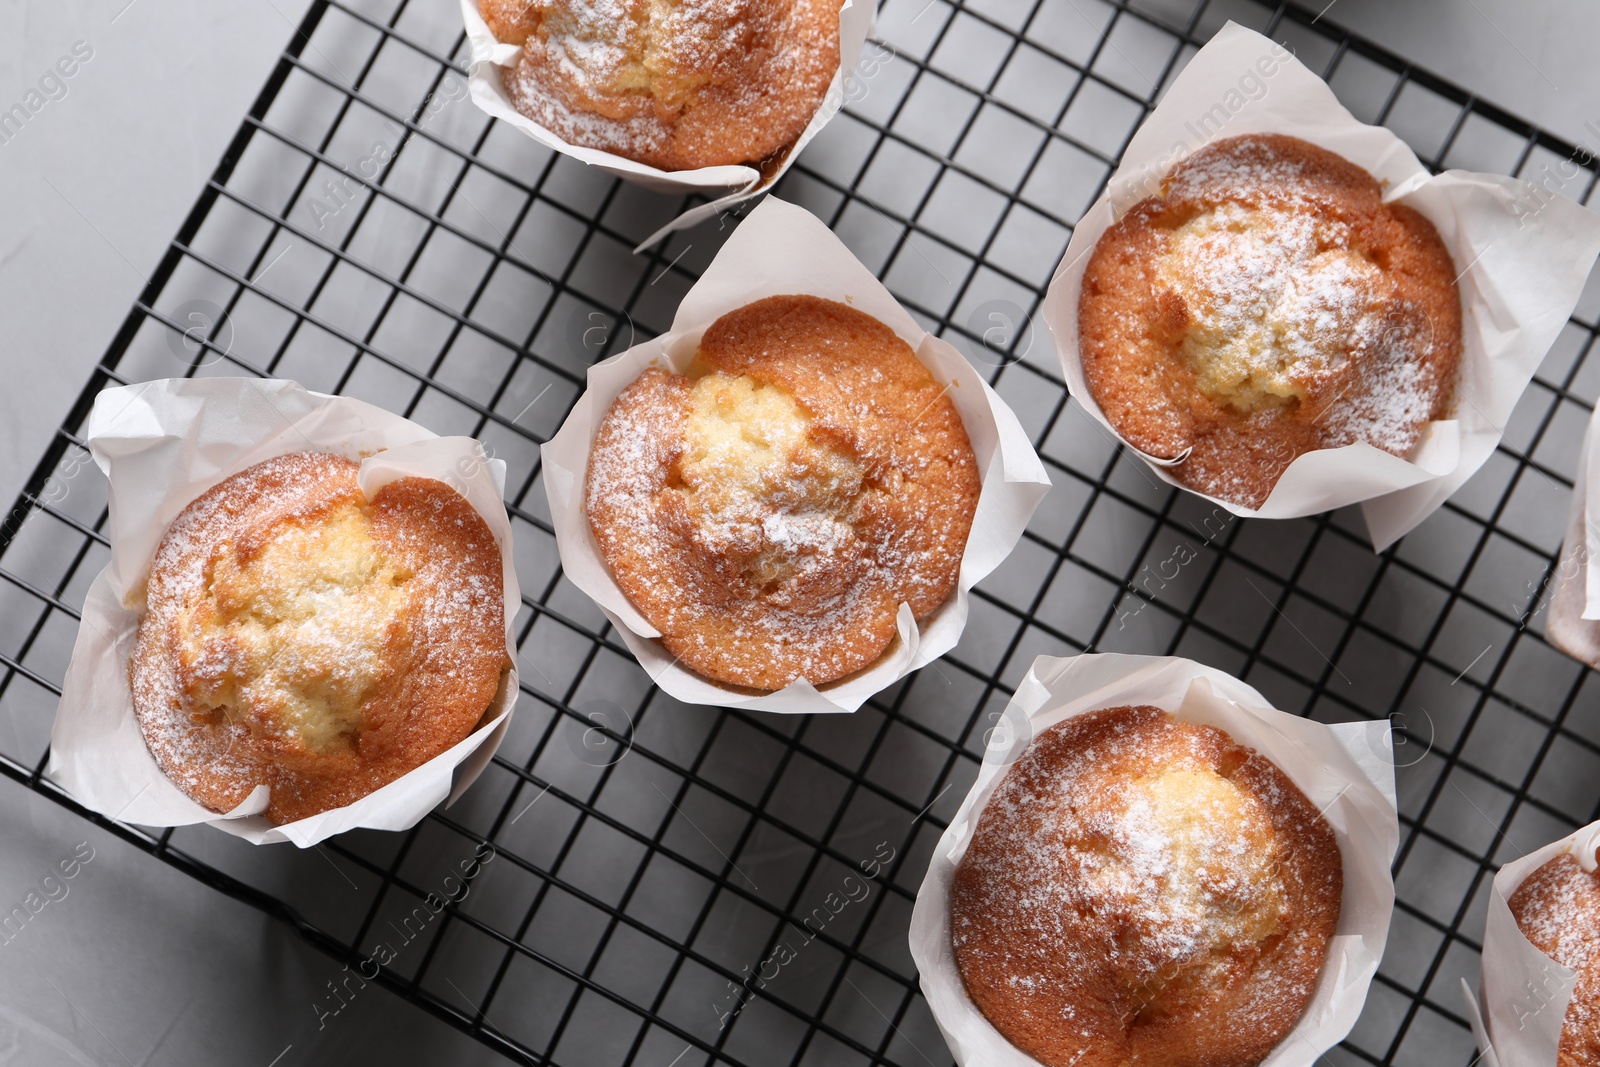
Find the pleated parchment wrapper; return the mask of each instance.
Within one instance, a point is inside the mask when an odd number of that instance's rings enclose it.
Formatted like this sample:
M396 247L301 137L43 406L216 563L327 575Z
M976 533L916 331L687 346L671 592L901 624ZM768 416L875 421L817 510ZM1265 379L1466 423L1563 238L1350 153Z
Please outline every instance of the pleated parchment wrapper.
M1103 195L1078 224L1047 293L1044 310L1072 397L1169 484L1188 489L1170 475L1168 462L1142 454L1115 432L1086 386L1078 345L1078 304L1085 268L1102 234L1133 205L1156 192L1173 165L1211 141L1251 133L1285 133L1317 144L1367 169L1384 187L1383 200L1412 206L1434 224L1459 270L1463 339L1455 418L1430 422L1409 457L1396 457L1364 442L1305 454L1290 464L1259 511L1209 496L1210 501L1238 515L1293 519L1361 502L1374 549L1381 550L1414 528L1478 470L1492 453L1526 384L1576 305L1600 247L1600 217L1570 200L1509 177L1453 170L1432 177L1405 144L1389 130L1360 123L1338 102L1332 91L1279 44L1231 22L1192 58L1132 140Z
M514 69L521 56L521 46L499 43L483 19L478 0L459 0L472 56L469 68L469 93L476 106L494 118L505 121L546 147L615 176L660 192L685 194L700 193L712 198L709 202L690 208L640 243L635 252L647 249L673 232L685 229L770 189L794 163L803 149L842 108L853 88L845 82L855 69L876 17L876 0L844 0L840 13L840 65L816 114L778 165L765 178L755 167L739 164L670 171L640 163L611 152L570 144L514 108L502 84L502 70Z
M504 462L485 458L476 440L439 436L409 420L358 400L314 393L291 381L253 378L165 379L106 390L97 396L85 433L91 454L109 481L110 562L90 586L56 717L46 776L87 807L119 821L163 828L204 822L256 844L288 841L303 848L353 828L400 830L413 825L441 801L453 802L484 769L505 733L519 691L516 669L505 671L498 692L471 734L452 748L349 805L277 827L260 815L269 798L264 784L234 810L220 816L184 795L161 771L144 742L132 705L128 667L142 612L126 605L141 600L152 560L168 526L189 503L221 481L259 462L294 451L322 451L361 461L360 486L369 496L398 477L417 476L444 481L461 494L485 520L501 552L509 655L516 662L513 621L522 600L513 562L511 527L503 504Z
M1590 561L1600 558L1600 503L1590 493L1592 477L1600 473L1600 457L1595 454L1600 445L1600 412L1591 417L1581 450L1570 503L1568 524L1556 569L1551 579L1545 634L1550 643L1589 666L1600 666L1600 568L1590 568Z
M923 992L956 1061L966 1067L1039 1067L1038 1062L1012 1045L986 1020L968 996L955 962L949 926L949 892L952 878L994 790L1034 737L1067 718L1110 707L1149 705L1163 709L1183 721L1216 727L1273 761L1322 812L1335 833L1341 853L1344 884L1339 923L1314 994L1299 1022L1263 1063L1263 1067L1308 1067L1349 1032L1359 1015L1387 938L1395 896L1389 868L1399 840L1391 731L1388 721L1328 725L1273 709L1255 689L1225 673L1182 658L1089 654L1066 658L1038 657L1027 673L993 733L974 784L935 849L914 906L909 937Z
M1468 1018L1485 1067L1556 1067L1562 1027L1576 982L1576 973L1544 955L1522 934L1509 908L1508 899L1537 868L1562 853L1571 852L1586 872L1596 869L1596 850L1600 845L1600 821L1502 866L1494 877L1489 897L1481 960L1480 989L1482 1004L1465 979L1461 980Z
M745 219L682 301L669 332L598 363L588 371L587 386L558 432L542 449L543 473L562 565L567 577L596 603L658 686L684 702L787 713L853 712L869 697L955 646L967 618L969 590L1008 556L1051 483L1016 416L951 345L923 330L874 276L821 221L802 208L769 197ZM897 638L873 665L819 689L800 679L779 691L763 694L714 682L680 665L658 640L659 633L626 598L600 554L589 527L584 498L589 454L597 428L616 396L650 366L681 372L691 363L703 332L722 315L767 296L805 294L845 303L880 320L906 341L935 378L950 385L947 394L964 423L983 482L956 589L920 626L905 603L900 606Z

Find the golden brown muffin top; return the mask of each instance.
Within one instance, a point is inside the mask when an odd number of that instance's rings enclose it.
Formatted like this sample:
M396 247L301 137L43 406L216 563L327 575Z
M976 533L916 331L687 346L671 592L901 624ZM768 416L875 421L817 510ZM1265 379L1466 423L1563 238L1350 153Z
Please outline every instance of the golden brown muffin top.
M757 164L795 142L818 109L839 66L839 1L828 0L482 0L481 12L497 40L524 48L517 66L503 73L504 88L517 109L572 144L608 151L667 171L741 163Z
M1037 736L991 794L952 882L950 924L956 961L970 998L1007 1041L1049 1067L1123 1067L1131 1063L1183 1064L1187 1067L1254 1067L1290 1031L1313 993L1341 912L1342 862L1333 830L1302 793L1272 762L1211 727L1180 722L1157 708L1142 706L1107 709L1069 718Z
M1087 266L1080 296L1079 341L1087 386L1113 426L1139 450L1164 459L1189 454L1170 473L1197 491L1255 508L1263 504L1284 469L1302 453L1364 441L1398 456L1411 452L1428 420L1448 416L1461 345L1461 313L1452 260L1432 224L1411 208L1383 203L1378 182L1350 161L1295 137L1259 133L1211 143L1172 169L1159 195L1140 202L1103 234Z
M846 305L810 296L776 296L755 302L720 317L704 334L689 375L649 369L616 398L597 430L589 461L585 507L596 542L623 592L687 667L725 684L773 690L802 677L816 685L869 666L895 638L898 606L906 602L919 620L941 605L954 589L980 489L976 462L959 416L942 386L889 326Z
M369 502L357 482L358 464L341 457L302 451L261 462L223 481L196 499L173 521L156 551L130 671L134 708L147 744L161 769L185 794L213 811L227 812L263 783L272 789L266 817L279 825L354 801L461 741L482 718L508 665L501 555L485 522L458 493L440 481L405 477L386 486Z
M1577 982L1564 1019L1558 1053L1558 1067L1597 1067L1600 1063L1600 872L1586 872L1574 855L1565 852L1546 862L1524 880L1507 902L1521 931L1536 948L1558 963L1577 972Z

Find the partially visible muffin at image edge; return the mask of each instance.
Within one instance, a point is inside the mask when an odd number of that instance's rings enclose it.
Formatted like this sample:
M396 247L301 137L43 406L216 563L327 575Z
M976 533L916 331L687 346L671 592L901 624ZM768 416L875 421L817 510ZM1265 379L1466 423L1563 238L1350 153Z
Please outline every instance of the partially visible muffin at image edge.
M482 0L480 10L497 41L522 46L519 62L502 72L502 82L513 107L571 144L606 151L667 171L733 164L762 165L795 143L820 107L839 65L839 0Z
M1195 491L1255 509L1262 506L1288 464L1307 452L1363 442L1400 457L1410 454L1429 420L1449 417L1461 348L1461 306L1452 259L1431 222L1408 206L1383 203L1378 181L1351 161L1300 139L1276 134L1254 134L1212 142L1179 164L1165 177L1160 193L1136 204L1102 235L1086 267L1079 302L1079 344L1086 385L1112 426L1135 447L1156 458L1181 460L1167 470Z
M1047 1067L1124 1067L1135 1062L1189 1067L1255 1067L1289 1034L1313 995L1341 914L1343 870L1338 841L1325 818L1274 763L1212 727L1181 722L1157 708L1141 706L1106 709L1069 718L1037 736L993 791L952 880L949 923L956 963L970 1000L1007 1041Z
M203 493L174 520L159 545L148 578L145 609L129 668L135 714L149 750L166 776L184 793L213 812L229 812L263 784L271 789L265 817L279 825L353 802L457 744L481 721L508 667L501 554L486 523L461 495L443 482L412 477L391 482L368 501L357 481L359 464L336 455L298 451L256 464Z
M897 639L897 613L903 603L919 621L936 611L955 589L981 486L976 460L949 392L887 325L843 304L808 296L773 296L729 312L706 329L687 374L651 367L615 399L598 428L589 459L585 509L596 544L621 589L681 663L716 682L759 690L777 690L800 678L819 686L868 667Z
M1585 871L1576 856L1566 852L1547 861L1526 878L1508 900L1509 909L1523 934L1537 949L1556 962L1577 972L1577 981L1563 1020L1556 1067L1600 1067L1600 872Z

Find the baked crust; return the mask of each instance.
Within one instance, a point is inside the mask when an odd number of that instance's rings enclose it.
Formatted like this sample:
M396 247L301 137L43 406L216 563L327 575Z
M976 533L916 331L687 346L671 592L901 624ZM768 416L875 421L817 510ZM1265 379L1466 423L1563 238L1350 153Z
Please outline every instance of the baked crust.
M1451 257L1430 221L1406 206L1382 203L1380 186L1365 170L1333 153L1291 136L1257 134L1215 141L1172 169L1159 195L1140 202L1102 235L1086 268L1079 303L1079 342L1086 385L1114 428L1139 450L1160 458L1189 457L1169 469L1175 478L1200 492L1253 508L1264 503L1286 466L1306 452L1364 441L1400 457L1411 452L1428 420L1448 417L1461 346L1461 309Z
M600 425L590 455L585 504L596 544L626 596L661 634L664 646L693 670L725 684L773 691L801 677L818 686L867 667L895 640L898 606L905 602L919 620L936 610L954 589L981 486L974 456L959 416L942 387L890 327L845 305L809 296L775 296L726 313L704 333L691 377L650 368L616 398Z
M1577 981L1564 1018L1556 1067L1600 1067L1600 872L1585 872L1575 856L1563 852L1545 863L1525 879L1507 901L1514 919L1529 942L1554 961L1577 972Z
M1317 983L1341 911L1342 861L1332 828L1293 783L1272 762L1211 727L1178 722L1158 708L1115 707L1070 718L1036 737L989 799L952 882L950 922L956 961L970 998L1006 1040L1048 1067L1118 1067L1142 1062L1189 1067L1251 1067L1266 1057L1300 1017Z
M263 783L272 790L265 816L279 825L350 803L432 758L465 738L482 718L508 666L500 553L485 522L458 493L442 482L408 477L384 486L369 503L357 483L358 464L338 456L298 451L254 465L203 493L174 520L157 549L147 586L146 608L129 666L134 708L145 741L161 769L185 794L214 812L227 812Z
M820 107L839 64L839 0L482 0L481 12L497 40L523 47L516 67L503 71L503 84L514 107L570 143L613 153L666 170L761 162L792 145Z

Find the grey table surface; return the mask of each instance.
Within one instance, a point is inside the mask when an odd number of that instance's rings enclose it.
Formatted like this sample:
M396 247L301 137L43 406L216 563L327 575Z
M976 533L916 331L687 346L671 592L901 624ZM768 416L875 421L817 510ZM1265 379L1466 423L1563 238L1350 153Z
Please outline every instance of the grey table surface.
M0 111L20 101L70 55L73 75L43 84L47 101L19 132L0 140L0 498L12 500L185 214L306 6L305 0L238 0L226 5L160 0L68 0L46 5L10 0L0 5ZM0 1062L24 1064L294 1064L365 1062L469 1064L501 1061L494 1054L374 985L358 991L339 1014L318 1017L337 967L284 926L104 834L38 795L0 781L0 912L22 903L64 859L93 855L17 937L0 941ZM1600 67L1593 62L1592 43L1600 32L1600 5L1582 0L1334 0L1323 17L1364 34L1489 100L1572 140L1600 141Z

